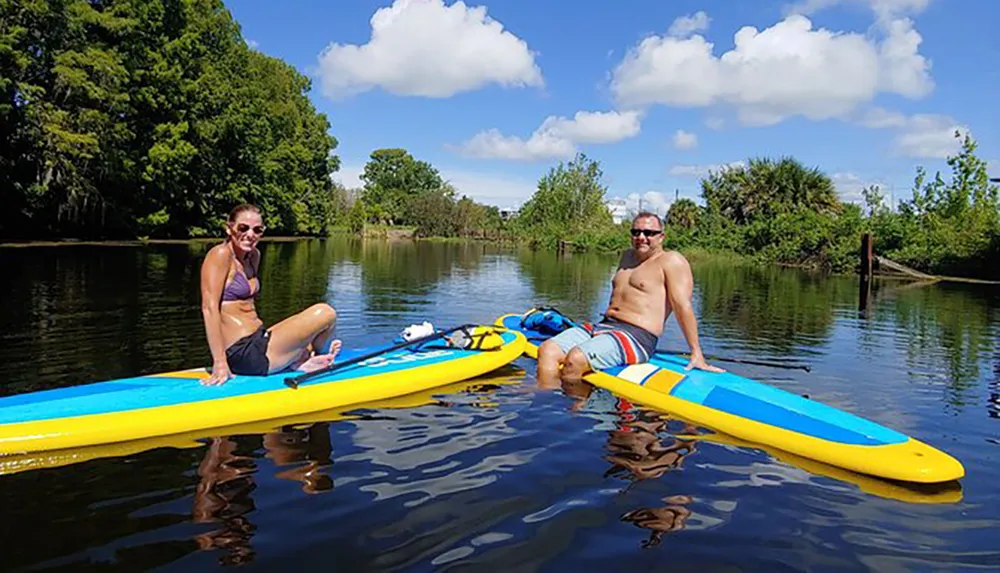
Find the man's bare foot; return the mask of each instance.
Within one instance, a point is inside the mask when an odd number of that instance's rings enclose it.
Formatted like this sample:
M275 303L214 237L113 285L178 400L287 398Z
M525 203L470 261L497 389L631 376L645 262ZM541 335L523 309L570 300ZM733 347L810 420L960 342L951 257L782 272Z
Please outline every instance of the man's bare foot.
M297 366L296 369L303 372L312 372L329 366L334 363L336 356L341 348L342 344L341 340L334 340L331 344L329 354L315 355L309 358L304 362Z

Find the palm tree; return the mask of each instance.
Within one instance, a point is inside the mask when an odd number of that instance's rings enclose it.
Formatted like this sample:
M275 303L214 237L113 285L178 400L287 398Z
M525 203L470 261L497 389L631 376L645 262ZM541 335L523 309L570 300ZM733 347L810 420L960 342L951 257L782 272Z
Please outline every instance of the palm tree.
M841 205L831 179L817 168L808 168L794 158L783 157L775 161L768 158L753 158L745 166L729 168L718 173L712 173L702 181L702 192L709 209L739 224L744 224L783 212L805 209L823 213L839 212Z
M687 229L691 229L697 224L700 213L700 209L694 201L688 198L683 198L671 204L666 219L666 223L671 226L682 227Z

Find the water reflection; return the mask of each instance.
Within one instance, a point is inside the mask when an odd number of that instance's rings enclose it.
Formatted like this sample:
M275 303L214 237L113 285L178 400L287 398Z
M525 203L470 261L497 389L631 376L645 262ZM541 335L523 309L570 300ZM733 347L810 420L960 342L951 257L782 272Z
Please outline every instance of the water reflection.
M442 248L441 244L432 242L392 241L368 241L360 242L361 291L364 293L364 305L370 312L400 315L428 305L433 291L441 281L456 273L468 273L476 270L482 261L486 249L480 245L463 243Z
M610 431L607 446L609 454L604 458L612 464L604 476L629 480L629 487L639 481L661 478L666 473L680 468L684 460L696 451L695 440L684 440L664 435L668 430L669 419L660 413L644 409L637 409L629 413L618 399L621 418L616 429ZM661 498L665 505L640 508L628 511L621 516L620 520L651 531L649 537L641 543L643 548L653 547L659 544L665 534L685 529L687 520L693 515L689 505L694 501L690 495L675 494ZM699 430L690 424L682 423L679 434L696 434Z
M640 528L651 530L650 537L641 543L643 548L653 547L660 544L665 534L681 530L685 527L686 522L693 512L687 507L692 501L692 497L685 495L674 495L663 498L664 506L649 508L644 508L627 512L621 517L622 521L631 523Z
M608 287L618 258L613 256L583 253L561 255L546 251L520 250L517 254L517 263L521 274L529 280L534 299L517 303L518 307L507 312L522 312L534 305L554 306L571 316L588 317L594 312L603 312L601 305L607 299L601 300L602 294Z
M200 534L194 538L202 551L218 549L226 553L218 559L220 564L228 565L249 563L255 555L250 542L256 528L247 517L255 508L251 493L257 488L252 475L258 470L252 457L235 454L236 442L228 438L212 438L205 457L198 468L199 483L195 492L192 519L194 523L217 523L220 527L213 531Z
M785 355L817 347L828 341L832 333L836 309L849 301L853 303L857 295L856 288L848 283L819 275L774 267L743 266L707 260L692 264L697 300L696 310L702 325L701 329L709 336L737 341L742 350Z
M667 420L662 414L648 410L638 410L634 419L623 418L619 424L619 428L609 432L608 446L609 454L604 458L613 465L604 476L623 477L635 481L659 478L669 471L679 468L685 458L696 451L695 441L664 437L661 433L667 431ZM698 432L698 428L684 423L680 432L684 434L694 434Z
M237 565L252 562L255 556L252 539L257 529L250 517L257 509L252 494L257 488L256 475L259 471L258 455L238 454L239 445L236 436L212 437L197 471L199 481L193 496L192 521L197 524L217 523L217 529L196 535L195 540L201 551L220 551L219 563L223 565ZM256 438L248 437L248 441L260 441L264 451L263 457L272 461L276 467L289 467L273 474L275 478L301 482L303 492L313 494L329 491L333 486L333 481L326 471L333 464L329 423L313 423L304 428L284 427L281 431L269 432Z
M875 280L869 311L858 316L856 278L698 261L694 262L696 307L705 351L746 358L809 362L812 373L732 365L731 370L890 425L955 454L969 471L962 483L940 488L912 488L860 476L706 432L585 387L549 392L535 388L533 360L520 359L504 383L444 391L447 399L421 397L339 413L213 432L219 437L199 444L196 437L0 460L0 497L6 568L206 569L230 562L277 570L331 562L353 569L556 569L684 567L750 569L986 567L998 563L994 544L1000 488L995 461L1000 410L1000 294L978 286L941 284L892 290ZM9 293L0 307L0 358L6 366L0 395L201 365L207 356L199 308L198 269L207 244L0 250ZM261 271L266 285L258 306L266 321L278 320L318 300L333 301L340 314L338 333L349 345L389 339L408 323L428 319L438 325L483 321L542 302L591 319L605 304L616 257L503 250L490 245L336 239L266 243Z

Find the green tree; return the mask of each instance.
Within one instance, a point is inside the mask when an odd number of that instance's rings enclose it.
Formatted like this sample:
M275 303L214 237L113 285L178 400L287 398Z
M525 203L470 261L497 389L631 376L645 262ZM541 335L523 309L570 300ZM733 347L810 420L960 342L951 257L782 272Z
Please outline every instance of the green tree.
M408 209L410 221L416 226L414 234L420 237L436 236L443 237L449 237L456 236L460 229L459 222L456 217L456 205L453 199L454 191L448 186L443 186L437 189L426 190L421 192L410 200Z
M686 229L691 229L697 225L700 217L700 209L694 201L688 198L682 198L671 204L666 217L666 224Z
M254 201L264 208L266 224L279 233L324 233L335 213L330 175L339 165L326 117L316 112L308 99L310 80L285 63L249 49L221 0L0 0L0 185L7 208L0 213L0 234L13 237L77 234L91 236L157 235L183 237L218 233L226 212L238 201Z
M867 229L875 235L877 249L890 259L927 272L951 274L968 274L987 277L1000 277L1000 271L994 262L1000 258L1000 203L997 186L990 183L985 161L976 156L977 143L969 136L956 132L955 137L961 139L961 150L946 160L952 172L948 181L938 171L930 182L923 166L917 169L912 198L901 203L897 212L882 210L875 212L867 222ZM873 194L871 201L878 199Z
M417 160L404 149L394 148L373 150L360 178L364 181L363 199L381 221L390 224L408 224L408 210L410 200L423 192L443 189L444 182L437 170L425 161Z
M794 158L783 157L776 161L768 158L753 158L744 166L729 167L709 174L702 182L702 194L709 210L739 224L746 224L764 218L803 209L825 214L836 214L841 206L831 179L817 168L807 168Z
M515 224L518 231L535 241L551 245L560 240L573 240L598 232L607 230L613 226L612 216L605 204L606 187L601 180L603 175L598 163L582 154L578 154L568 163L561 162L539 180L537 189L531 198L519 210Z

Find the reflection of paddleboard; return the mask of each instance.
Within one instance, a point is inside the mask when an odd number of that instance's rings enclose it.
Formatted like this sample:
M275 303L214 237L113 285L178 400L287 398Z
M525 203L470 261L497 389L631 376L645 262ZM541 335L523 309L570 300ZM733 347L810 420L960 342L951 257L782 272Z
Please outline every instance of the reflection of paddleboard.
M941 483L925 484L890 481L854 472L767 446L748 442L720 433L712 434L676 435L679 440L693 440L750 449L759 449L779 460L813 474L838 480L856 485L863 492L884 498L916 504L948 504L960 502L963 497L961 484L954 480Z
M503 367L493 373L467 380L387 399L348 405L306 414L163 436L59 450L0 456L0 475L13 474L36 469L60 467L102 458L121 457L160 448L190 449L205 446L201 439L217 436L228 436L269 433L285 427L303 428L319 422L331 422L354 419L359 416L351 413L363 409L397 409L418 407L433 403L438 396L476 390L484 386L513 384L522 379ZM472 405L489 406L493 403L477 402Z
M303 381L295 390L285 385L286 379L302 373L285 372L264 376L236 376L220 386L205 386L200 383L210 375L205 369L164 373L23 394L0 398L0 454L38 452L164 436L297 415L404 395L479 376L514 361L524 351L525 339L521 334L489 326L474 328L475 344L472 348L456 347L439 338L400 348L387 344L379 347L342 350L336 361L346 365ZM348 361L377 353L371 357L349 365Z
M771 446L799 456L864 474L907 482L934 483L956 480L964 476L964 467L953 457L908 436L843 411L731 373L712 373L698 370L684 371L687 361L682 357L659 352L647 363L613 368L588 374L585 380L635 402L670 413L747 441ZM571 320L552 310L508 315L497 318L496 324L523 332L528 338L526 354L536 359L538 346Z

